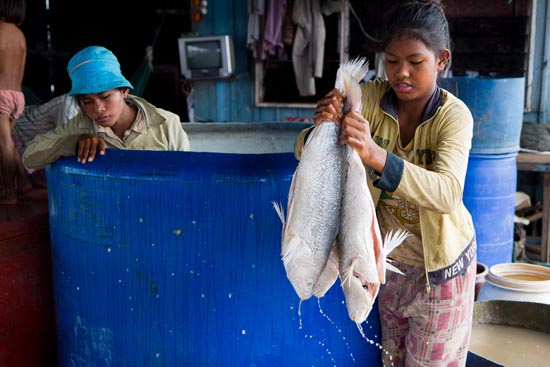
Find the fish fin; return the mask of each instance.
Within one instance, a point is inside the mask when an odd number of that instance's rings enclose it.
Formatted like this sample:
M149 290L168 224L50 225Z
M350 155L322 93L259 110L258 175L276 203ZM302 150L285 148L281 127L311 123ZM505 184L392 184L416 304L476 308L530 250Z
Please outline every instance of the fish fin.
M408 237L411 235L406 229L401 229L395 232L391 231L387 233L384 239L384 245L383 247L384 255L387 256Z
M276 212L280 219L283 224L285 223L285 218L284 211L282 207L282 204L274 201L272 201L272 204Z
M387 269L391 271L405 276L405 274L400 270L388 261L387 260L385 265Z
M292 236L285 249L285 252L281 254L281 258L286 265L289 261L290 263L294 257L296 253L296 248L298 248L302 242L302 240L296 236Z
M355 259L352 259L348 270L344 275L342 281L342 283L344 286L347 282L349 287L350 285L351 287L351 281L353 277L355 264Z

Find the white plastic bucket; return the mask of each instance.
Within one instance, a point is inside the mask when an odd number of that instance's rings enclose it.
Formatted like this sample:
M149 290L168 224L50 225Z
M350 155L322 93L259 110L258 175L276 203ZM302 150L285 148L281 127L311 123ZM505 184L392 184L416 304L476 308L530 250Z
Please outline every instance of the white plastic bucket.
M494 265L490 268L486 278L486 282L479 292L477 301L493 300L502 300L517 301L541 303L550 305L550 268L534 264L518 263L503 263Z

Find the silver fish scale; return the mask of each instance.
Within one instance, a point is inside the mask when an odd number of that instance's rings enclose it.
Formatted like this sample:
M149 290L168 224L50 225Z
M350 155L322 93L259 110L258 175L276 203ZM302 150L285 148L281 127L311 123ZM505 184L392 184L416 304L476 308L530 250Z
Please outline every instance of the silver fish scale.
M343 147L339 141L340 127L331 122L319 124L311 134L302 154L302 158L297 172L301 181L300 187L302 192L293 194L296 201L294 205L295 210L299 208L304 212L295 214L308 221L302 225L311 230L311 233L305 233L303 237L314 240L310 244L314 253L312 261L326 263L338 230L342 198L343 156ZM318 268L319 275L323 268Z

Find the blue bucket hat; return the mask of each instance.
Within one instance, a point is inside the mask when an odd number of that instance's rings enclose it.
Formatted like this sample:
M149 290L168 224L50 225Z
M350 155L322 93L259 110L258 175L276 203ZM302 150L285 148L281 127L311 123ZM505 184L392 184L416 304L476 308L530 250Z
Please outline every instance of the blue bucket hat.
M126 87L133 89L132 84L122 75L120 65L115 55L106 48L98 46L90 46L80 51L71 58L68 64L67 69L72 85L69 95L92 94L99 93L121 87Z

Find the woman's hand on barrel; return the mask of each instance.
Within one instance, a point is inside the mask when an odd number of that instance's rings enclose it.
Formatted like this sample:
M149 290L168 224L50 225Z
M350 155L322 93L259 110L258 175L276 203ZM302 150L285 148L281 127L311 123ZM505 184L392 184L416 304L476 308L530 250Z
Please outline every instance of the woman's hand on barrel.
M83 134L79 136L78 145L78 161L84 164L84 163L93 161L98 151L100 155L104 155L106 147L103 138L96 136L88 134Z
M320 100L317 103L313 118L315 126L317 126L323 122L328 121L332 121L338 125L340 125L343 117L343 111L344 99L342 95L338 90L339 89L334 88Z

